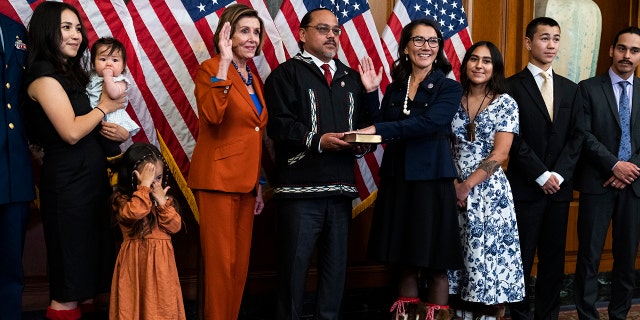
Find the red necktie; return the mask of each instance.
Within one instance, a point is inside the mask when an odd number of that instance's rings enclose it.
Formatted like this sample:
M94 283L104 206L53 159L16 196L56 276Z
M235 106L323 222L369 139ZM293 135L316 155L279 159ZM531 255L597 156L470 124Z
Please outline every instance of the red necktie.
M331 85L332 79L332 77L330 68L329 64L326 63L322 65L322 69L324 70L324 76L328 84Z

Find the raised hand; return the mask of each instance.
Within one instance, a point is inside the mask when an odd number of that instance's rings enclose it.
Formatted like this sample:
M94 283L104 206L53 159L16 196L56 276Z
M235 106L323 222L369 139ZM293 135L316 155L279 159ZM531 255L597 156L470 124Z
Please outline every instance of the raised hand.
M225 22L221 30L219 38L218 47L220 53L221 60L229 62L232 60L233 56L232 48L231 31L231 27L229 22Z
M133 171L138 181L138 185L140 185L150 187L155 177L155 164L149 162L144 164L140 171L136 169L136 170Z
M168 186L163 189L161 183L153 182L151 185L151 195L152 197L156 202L158 206L164 206L167 200L167 196L166 195L170 187Z
M382 74L383 68L381 67L379 68L377 74L372 60L368 55L362 58L360 65L359 64L358 68L361 78L361 80L367 92L371 92L377 90L382 79Z

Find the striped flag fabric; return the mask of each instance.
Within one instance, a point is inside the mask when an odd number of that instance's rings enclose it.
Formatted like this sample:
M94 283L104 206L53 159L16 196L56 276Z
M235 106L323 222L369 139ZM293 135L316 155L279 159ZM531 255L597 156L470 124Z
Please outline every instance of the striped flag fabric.
M448 59L452 65L455 78L459 80L459 67L466 51L472 44L466 16L461 0L397 0L393 11L381 36L383 44L386 59L391 66L397 58L398 43L403 26L414 20L424 18L431 19L437 23L444 39L444 49Z
M100 37L112 36L124 43L128 55L127 76L133 85L128 92L130 105L126 110L142 129L132 140L150 142L160 147L197 220L198 212L190 190L186 186L185 180L198 131L197 108L193 95L195 74L200 63L214 55L213 36L219 17L226 6L236 2L246 4L256 9L265 24L265 43L262 55L256 57L250 66L260 84L277 65L297 53L299 22L307 11L321 6L334 12L342 29L338 59L356 70L360 59L366 55L372 58L376 67L383 66L385 74L381 84L381 96L390 81L390 71L397 54L397 42L403 25L414 19L427 17L438 22L445 39L445 50L458 79L458 67L466 49L472 44L461 0L398 0L380 40L367 0L338 1L334 0L284 0L275 18L271 18L264 0L219 0L207 1L185 0L104 0L98 1L64 0L78 9L85 24L90 45ZM354 201L354 216L369 206L375 199L378 182L377 174L384 150L381 146L376 152L359 159L356 174L360 197ZM34 9L42 0L0 0L0 12L27 26Z
M390 65L385 56L381 42L367 0L338 1L334 0L284 0L274 20L281 36L287 57L295 55L299 50L298 46L300 21L309 10L322 7L331 10L338 19L338 23L343 31L340 37L340 43L338 57L343 63L357 70L360 59L367 55L371 57L376 67L382 66L385 70L381 86L381 95L390 81ZM369 206L375 199L379 179L377 174L382 157L383 149L381 146L373 153L368 154L357 161L356 176L356 183L360 196L354 201L353 215L354 217Z
M194 94L194 78L200 63L214 55L213 36L219 17L226 6L237 2L230 0L204 1L184 0L155 1L151 0L104 0L98 1L64 0L78 9L87 31L90 45L101 37L112 36L124 43L127 53L127 76L133 85L128 90L129 105L126 110L142 129L132 140L150 142L160 147L180 188L198 221L199 216L191 191L187 188L185 179L198 132L197 108ZM254 58L254 64L250 64L259 81L263 81L273 68L286 59L280 38L264 0L237 0L257 10L265 25L265 43L262 55ZM35 7L43 0L0 0L0 12L27 26Z

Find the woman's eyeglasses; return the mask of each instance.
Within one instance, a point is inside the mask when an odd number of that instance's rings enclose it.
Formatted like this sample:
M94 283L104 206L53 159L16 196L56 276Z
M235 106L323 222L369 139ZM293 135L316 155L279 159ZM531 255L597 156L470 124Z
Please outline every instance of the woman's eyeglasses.
M413 42L413 43L416 47L420 47L424 46L425 42L428 43L429 48L434 48L438 47L439 44L441 40L442 39L433 37L426 39L424 37L420 36L415 36L410 38Z

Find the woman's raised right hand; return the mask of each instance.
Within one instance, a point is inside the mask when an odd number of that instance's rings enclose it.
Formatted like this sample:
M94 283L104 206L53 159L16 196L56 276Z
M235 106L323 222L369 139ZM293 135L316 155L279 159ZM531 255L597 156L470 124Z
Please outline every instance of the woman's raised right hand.
M230 63L233 58L232 44L231 35L231 26L229 22L225 22L220 32L218 47L221 61L226 61Z

